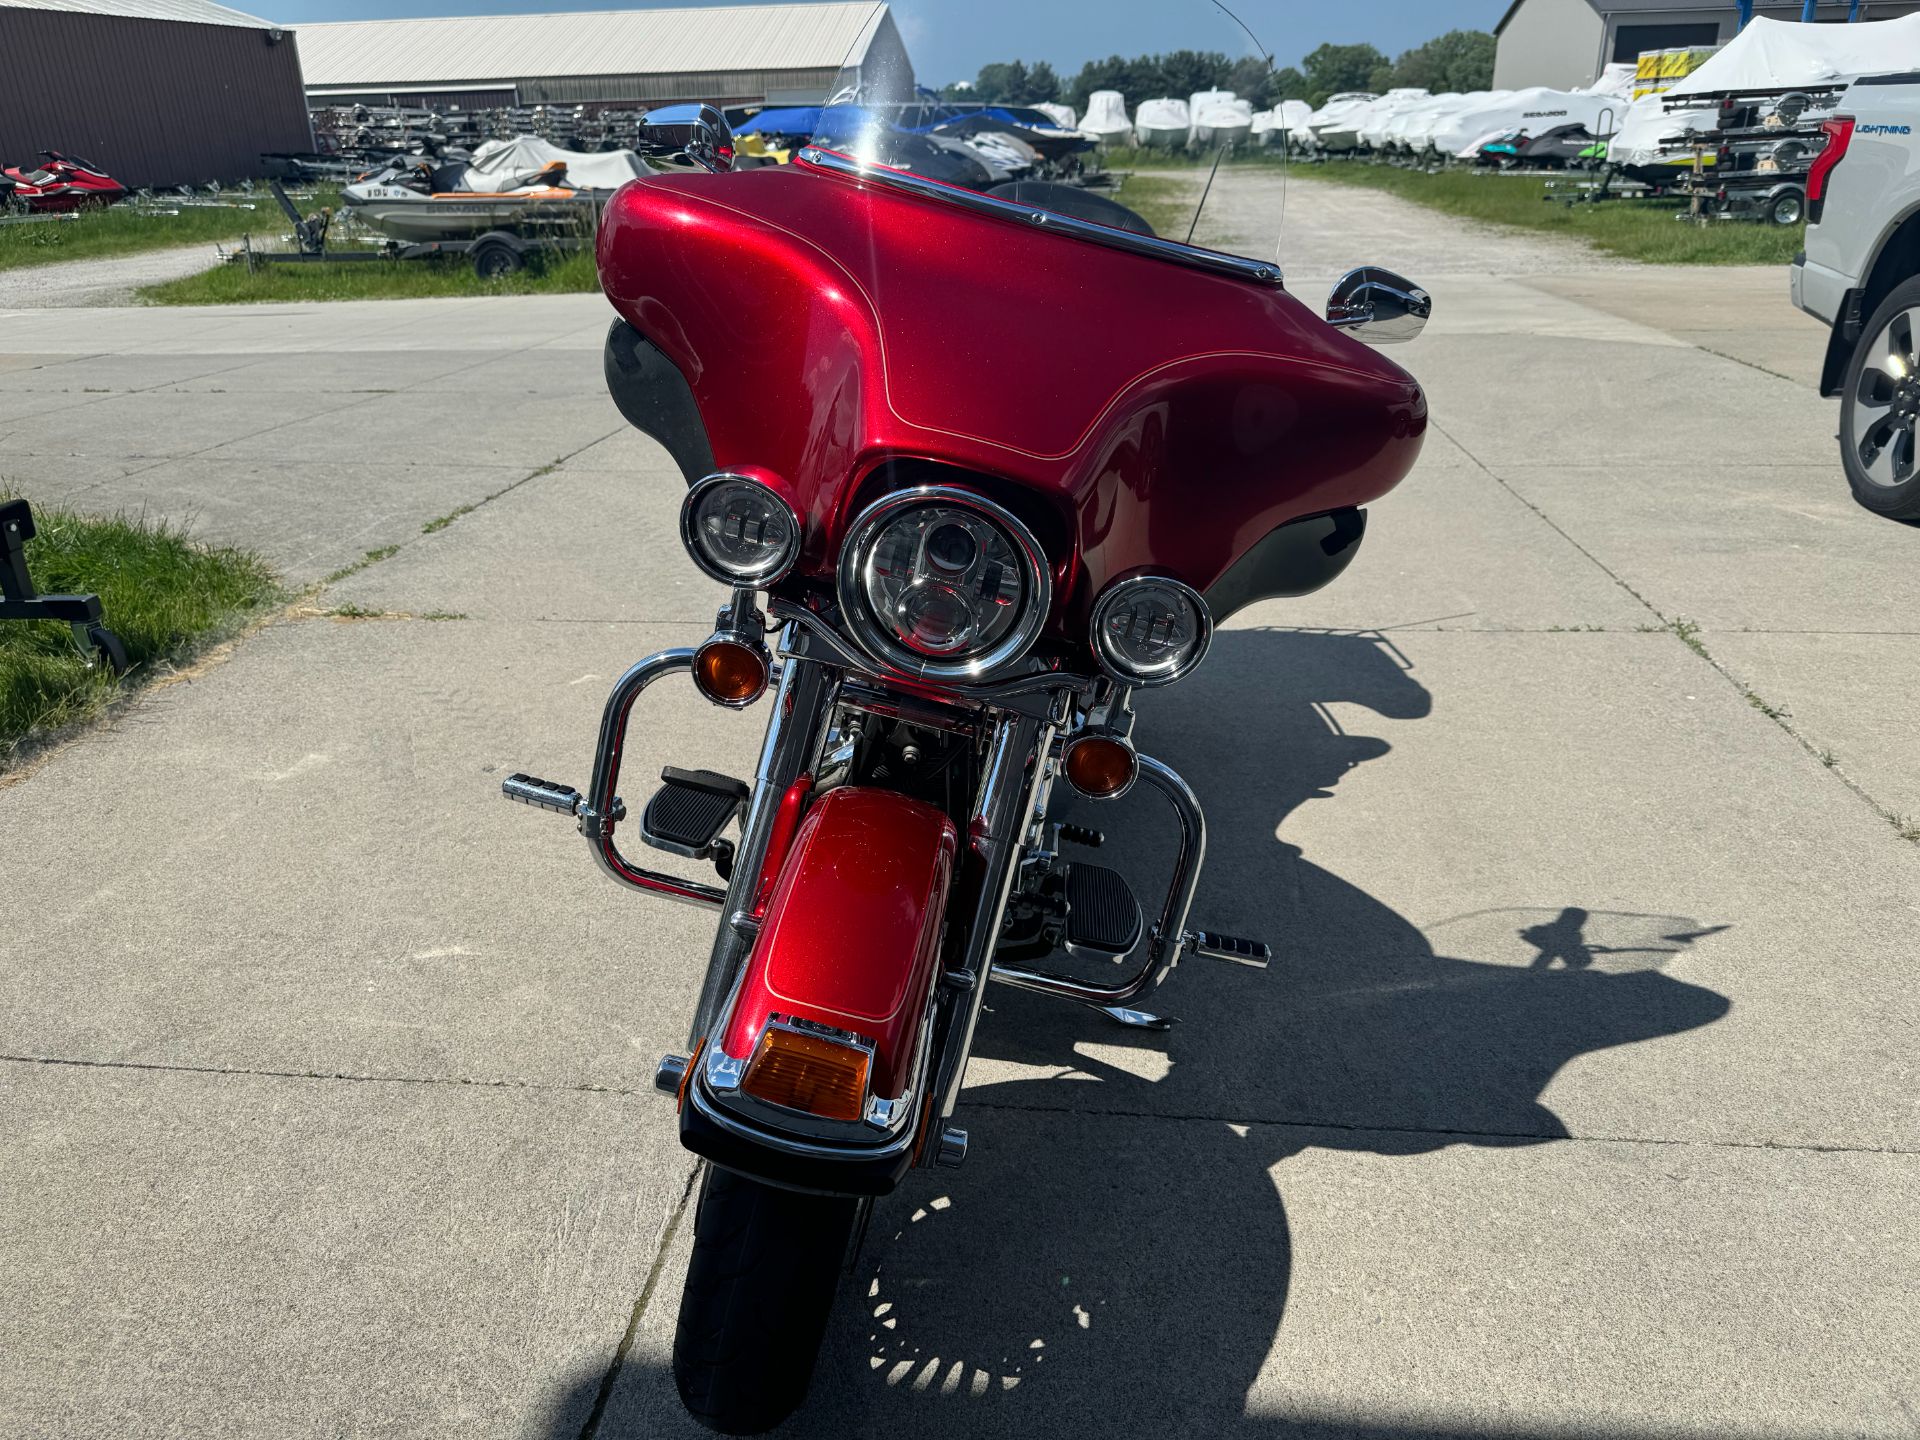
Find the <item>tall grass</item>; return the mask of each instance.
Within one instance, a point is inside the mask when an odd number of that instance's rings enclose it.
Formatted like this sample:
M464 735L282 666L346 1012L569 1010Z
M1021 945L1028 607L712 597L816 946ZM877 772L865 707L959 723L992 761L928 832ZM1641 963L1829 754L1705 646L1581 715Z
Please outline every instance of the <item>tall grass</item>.
M152 675L163 662L180 663L204 647L234 632L282 595L266 564L250 551L199 546L172 527L126 516L94 517L35 506L36 536L26 547L26 560L36 588L40 593L98 593L104 608L103 623L123 641L132 666L127 677L116 679L104 665L88 667L65 624L0 621L0 774L8 768L31 738L101 713L120 692ZM0 500L14 498L0 488Z
M1596 203L1563 203L1552 197L1579 178L1579 171L1570 175L1559 192L1548 191L1540 178L1461 170L1433 173L1355 162L1333 162L1298 168L1295 176L1384 191L1446 213L1517 229L1584 240L1605 254L1651 263L1691 265L1758 265L1787 263L1804 244L1804 227L1717 220L1701 225L1679 217L1684 203L1678 200L1609 200Z

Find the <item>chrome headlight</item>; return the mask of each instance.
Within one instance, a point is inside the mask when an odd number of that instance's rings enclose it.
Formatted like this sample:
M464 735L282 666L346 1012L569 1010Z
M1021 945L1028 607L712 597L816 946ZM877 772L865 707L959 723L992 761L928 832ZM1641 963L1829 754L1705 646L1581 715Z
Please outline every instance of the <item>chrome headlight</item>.
M1092 619L1092 645L1103 667L1126 685L1148 688L1172 683L1190 673L1204 658L1212 637L1212 619L1203 598L1189 586L1171 578L1149 575L1127 578L1109 586L1096 603Z
M839 563L839 603L853 637L871 656L909 674L926 679L978 680L1022 658L1038 637L1049 613L1051 594L1046 557L1029 530L1010 512L978 495L957 487L927 486L886 496L865 510L854 522Z
M681 526L682 540L695 563L708 575L728 585L760 588L784 578L799 556L802 533L799 518L787 500L766 484L745 476L724 472L705 477L690 488L682 507Z

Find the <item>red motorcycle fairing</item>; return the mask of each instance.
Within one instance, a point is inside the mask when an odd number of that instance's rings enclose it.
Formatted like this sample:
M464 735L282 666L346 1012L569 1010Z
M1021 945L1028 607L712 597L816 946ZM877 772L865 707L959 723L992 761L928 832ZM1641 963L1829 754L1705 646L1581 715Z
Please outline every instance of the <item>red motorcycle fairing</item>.
M620 315L667 357L692 389L717 466L760 465L784 478L808 529L800 573L829 577L867 477L883 462L915 457L1011 481L1043 502L1073 539L1069 554L1055 556L1062 625L1078 635L1093 596L1112 579L1142 568L1171 574L1204 592L1285 521L1365 504L1398 484L1416 460L1428 416L1422 390L1399 366L1330 327L1284 290L1134 255L799 163L727 174L654 176L631 182L613 198L597 238L601 284Z
M726 1054L743 1061L752 1055L769 1014L797 1017L859 1034L875 1045L872 1092L878 1099L899 1099L914 1080L922 1022L939 963L945 908L959 841L954 823L940 810L894 792L853 786L829 791L810 807L788 851L720 1042Z

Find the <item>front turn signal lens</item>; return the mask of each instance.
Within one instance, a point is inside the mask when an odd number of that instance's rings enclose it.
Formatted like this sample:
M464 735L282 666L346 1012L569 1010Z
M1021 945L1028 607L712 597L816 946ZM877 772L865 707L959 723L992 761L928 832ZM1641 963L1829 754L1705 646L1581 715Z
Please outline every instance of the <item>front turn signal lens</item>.
M740 1085L741 1091L767 1103L833 1120L858 1121L863 1116L872 1057L864 1050L815 1035L770 1024L763 1031Z
M1067 779L1077 791L1091 799L1116 798L1130 788L1136 776L1137 760L1131 745L1110 736L1089 734L1071 742L1065 752L1064 767Z
M769 667L766 654L753 646L729 639L713 639L702 646L694 657L693 674L697 689L714 703L731 708L743 708L758 699L768 687Z

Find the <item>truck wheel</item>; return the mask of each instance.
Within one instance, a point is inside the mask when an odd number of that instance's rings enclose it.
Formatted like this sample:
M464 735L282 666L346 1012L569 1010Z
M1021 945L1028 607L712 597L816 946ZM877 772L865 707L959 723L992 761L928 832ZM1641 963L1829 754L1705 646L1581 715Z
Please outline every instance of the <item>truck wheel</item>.
M510 245L498 240L478 245L472 253L472 263L476 275L483 280L490 280L504 277L521 269L525 261L520 253Z
M1915 452L1920 425L1920 276L1896 286L1863 329L1848 366L1842 388L1839 438L1843 467L1854 495L1861 505L1879 514L1901 520L1920 520L1920 455Z
M708 1165L698 1202L693 1248L679 1310L673 1353L673 1373L684 1405L698 1422L722 1434L751 1435L770 1430L792 1413L805 1398L861 1202L784 1190Z

